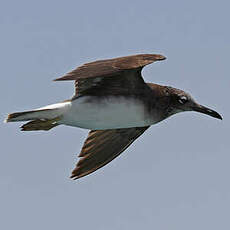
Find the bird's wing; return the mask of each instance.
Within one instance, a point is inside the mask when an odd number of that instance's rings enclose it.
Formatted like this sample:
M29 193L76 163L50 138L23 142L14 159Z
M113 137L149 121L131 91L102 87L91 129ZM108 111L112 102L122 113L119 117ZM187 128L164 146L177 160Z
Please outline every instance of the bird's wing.
M130 145L142 134L150 127L148 126L144 127L140 127L119 129L103 130L91 130L88 135L87 139L85 141L80 154L79 155L80 159L77 164L75 168L72 172L71 178L76 179L87 175L93 172L102 167L111 161L119 155Z
M76 96L84 94L94 94L99 92L102 85L105 90L105 86L110 89L111 87L110 93L114 91L119 91L120 94L119 88L125 88L129 90L135 87L144 83L144 81L141 76L141 70L144 66L152 63L156 61L164 60L166 58L164 56L156 54L138 54L140 55L135 55L117 58L97 61L84 64L71 72L60 78L55 79L55 81L75 80ZM107 92L104 90L104 94Z

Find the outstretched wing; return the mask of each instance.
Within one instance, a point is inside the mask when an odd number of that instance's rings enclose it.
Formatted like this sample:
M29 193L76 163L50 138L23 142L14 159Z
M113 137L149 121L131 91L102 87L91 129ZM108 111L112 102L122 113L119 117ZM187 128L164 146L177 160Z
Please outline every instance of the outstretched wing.
M85 141L80 154L79 155L80 159L77 164L75 169L72 172L71 178L76 179L87 175L93 172L102 167L111 161L123 152L130 145L142 134L150 127L148 126L144 127L140 127L119 129L103 130L94 130L90 131L86 140Z
M126 89L130 91L138 86L140 87L141 83L144 84L141 74L141 70L144 66L152 63L158 61L166 59L164 56L156 54L140 54L136 55L98 61L87 63L79 67L71 72L60 78L55 79L55 81L75 80L76 96L87 94L91 95L99 92L103 84L104 95L106 93L105 86L110 93L116 91L120 92L122 90Z

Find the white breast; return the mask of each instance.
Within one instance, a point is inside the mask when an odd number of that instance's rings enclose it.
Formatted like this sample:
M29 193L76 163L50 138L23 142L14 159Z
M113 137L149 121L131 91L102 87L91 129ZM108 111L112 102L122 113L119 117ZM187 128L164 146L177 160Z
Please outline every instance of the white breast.
M89 129L110 129L119 128L140 127L150 125L157 122L158 119L149 119L144 108L144 104L140 101L136 99L132 98L120 97L108 97L97 99L99 98L89 96L85 96L74 100L68 104L68 108L63 115L61 122L63 124Z

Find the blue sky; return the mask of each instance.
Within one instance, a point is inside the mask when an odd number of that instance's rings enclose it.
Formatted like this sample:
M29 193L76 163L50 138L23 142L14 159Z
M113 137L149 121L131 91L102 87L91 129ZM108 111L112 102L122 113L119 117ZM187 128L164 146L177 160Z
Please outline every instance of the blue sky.
M1 229L88 229L173 229L178 230L191 229L229 229L230 188L229 183L229 148L230 111L229 106L229 55L230 51L229 8L229 1L111 1L23 1L5 1L1 4L0 15L0 24L1 32L0 43L1 79L0 92L2 100L0 115L3 121L7 113L35 108L70 98L74 91L73 83L51 81L85 62L139 53L159 53L168 57L166 61L148 66L143 71L144 80L166 85L170 85L187 91L200 103L216 110L223 115L224 120L220 121L201 114L189 112L176 115L152 127L118 158L93 174L74 182L68 178L77 160L78 155L88 131L69 127L58 127L48 132L33 132L23 133L19 131L20 123L8 124L1 123L0 185L1 193L0 199Z

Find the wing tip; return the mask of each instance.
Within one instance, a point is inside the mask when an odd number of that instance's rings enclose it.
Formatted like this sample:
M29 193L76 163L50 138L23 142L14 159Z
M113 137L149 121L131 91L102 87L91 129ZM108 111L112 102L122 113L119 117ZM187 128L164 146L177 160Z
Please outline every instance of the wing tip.
M166 60L167 58L167 57L162 55L158 55L158 60L162 61L160 60Z
M89 175L91 172L89 171L84 172L80 172L81 167L80 169L80 167L76 167L72 172L70 177L69 178L73 180L76 180L82 177Z
M58 78L52 80L54 81L62 81L73 80L71 77L71 80L69 76L63 76L65 77L62 77Z
M151 54L151 58L152 56L155 60L156 61L162 61L166 59L167 59L164 55L158 54Z
M72 175L68 177L73 180L77 180L79 177L72 174Z

